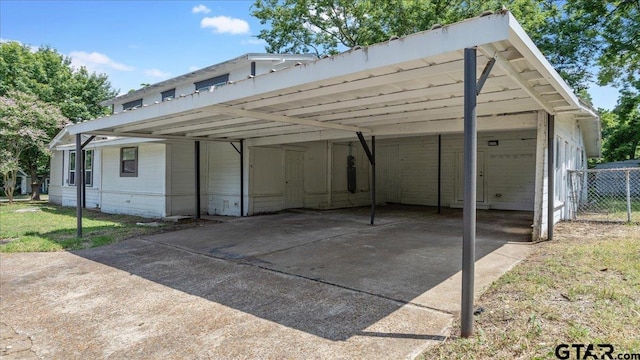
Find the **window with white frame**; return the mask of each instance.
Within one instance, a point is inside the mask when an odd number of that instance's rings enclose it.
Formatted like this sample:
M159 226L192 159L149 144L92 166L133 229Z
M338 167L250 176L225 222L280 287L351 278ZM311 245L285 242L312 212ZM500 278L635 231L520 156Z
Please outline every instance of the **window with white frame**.
M69 168L68 181L68 185L75 185L76 183L76 152L74 151L70 151L69 154Z
M85 162L85 186L90 187L94 186L93 185L93 169L94 151L92 150L86 150L85 153L84 164Z
M85 150L84 153L85 171L84 176L85 186L90 187L93 185L93 170L94 150ZM78 169L76 169L76 151L69 151L69 166L68 181L68 185L74 186L76 185Z

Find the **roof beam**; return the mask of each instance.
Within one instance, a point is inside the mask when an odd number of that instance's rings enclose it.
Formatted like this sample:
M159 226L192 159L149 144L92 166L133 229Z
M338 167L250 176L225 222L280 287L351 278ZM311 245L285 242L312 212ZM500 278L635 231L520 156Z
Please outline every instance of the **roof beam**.
M432 135L446 133L456 133L461 134L463 129L463 118L457 118L452 120L442 121L426 121L415 123L396 125L386 125L373 128L372 135L379 136L413 136ZM286 143L290 143L325 140L335 140L350 139L354 138L347 133L329 130L299 132L269 136L261 136L257 134L246 141L249 146L263 146ZM516 130L533 129L537 126L537 119L534 113L529 113L510 116L496 116L478 117L478 131L492 131L506 129Z
M429 101L421 101L409 103L390 105L382 105L359 110L346 111L324 115L317 116L317 120L324 121L338 120L356 117L369 116L384 114L403 113L419 110L425 110L445 107L458 106L462 104L463 100L462 96L453 97ZM485 92L478 96L478 103L485 103L526 98L526 94L520 89L514 89L516 90L497 91L489 93Z
M534 87L515 70L508 59L491 44L487 44L478 47L483 54L490 59L495 58L497 63L501 66L508 76L509 76L517 83L521 86L524 91L528 93L548 114L555 114L555 111L552 105L539 94L535 91Z
M455 60L450 62L429 65L408 70L402 70L382 75L369 77L352 81L346 83L342 82L336 84L324 86L313 89L281 94L259 100L251 101L246 104L245 109L252 109L264 107L282 103L303 100L321 96L332 95L339 93L347 92L354 89L361 89L396 83L416 79L462 71L462 60Z
M115 132L127 132L139 130L151 127L155 127L169 125L192 120L208 116L220 115L218 114L209 112L199 109L199 111L193 112L186 114L181 114L170 116L167 118L158 118L150 120L145 120L142 122L137 122L131 125L128 125L116 128Z
M261 123L243 126L235 127L228 127L216 129L194 132L185 134L188 136L205 136L222 134L229 133L240 132L250 130L260 129L265 128L280 128L283 126L280 124L275 124L271 122L259 122Z
M134 133L128 132L126 133L103 130L89 132L93 135L101 135L119 137L145 138L149 139L166 140L186 140L191 141L195 140L204 141L219 141L214 139L209 139L205 137L182 136L174 135L155 135L144 133ZM230 139L219 140L224 142L240 140L234 138Z
M255 119L243 118L233 118L211 122L211 121L185 126L180 126L154 131L151 133L155 135L160 135L176 133L184 133L197 130L210 129L217 128L225 126L242 124L246 123L255 122Z
M334 111L345 108L370 105L375 104L379 105L388 102L392 102L399 101L408 102L412 99L417 99L436 95L441 98L453 94L462 94L463 86L462 82L455 82L449 84L433 86L411 90L403 90L381 95L375 95L340 101L310 106L279 112L290 116L296 116L309 113L325 111L329 110ZM495 89L508 87L509 85L514 86L512 81L509 77L503 76L489 78L489 85Z
M214 106L215 110L221 114L237 116L277 122L289 124L304 125L322 128L348 131L355 132L370 132L370 129L363 129L358 127L332 123L327 123L310 119L305 119L273 114L257 112L220 105Z

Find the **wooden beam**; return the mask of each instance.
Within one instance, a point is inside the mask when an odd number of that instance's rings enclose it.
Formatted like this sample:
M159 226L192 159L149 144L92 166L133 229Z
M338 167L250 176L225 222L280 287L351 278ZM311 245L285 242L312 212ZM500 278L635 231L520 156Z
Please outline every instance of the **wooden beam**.
M521 86L523 90L527 93L546 111L550 114L555 114L554 107L535 90L531 83L522 77L519 72L516 71L508 60L491 44L487 44L478 47L484 55L490 58L495 57L496 61L501 67L515 82Z
M316 116L316 119L323 122L327 121L344 119L358 117L371 116L383 114L404 113L413 111L456 106L461 106L463 102L463 96L455 97L429 101L422 101L405 104L390 105L386 106L383 105L376 107L359 110L349 111ZM526 97L526 93L519 89L514 90L500 91L481 94L478 98L478 103L482 103L508 101Z
M355 132L370 132L370 129L362 129L357 127L332 123L327 123L320 121L309 119L305 119L279 115L246 110L220 105L216 105L215 108L217 112L227 115L235 115L241 117L253 118L261 120L273 121L282 123L291 124L312 126L322 128L348 131Z
M372 127L372 135L381 136L406 136L429 135L451 133L461 133L463 129L463 120L461 117L456 119L446 120L422 121L413 123L397 124ZM279 144L325 140L336 140L354 138L348 134L338 131L328 130L316 131L310 130L304 131L296 130L295 132L287 133L291 130L283 130L278 135L270 136L258 136L258 134L249 133L251 139L247 141L252 146L262 146ZM478 131L490 131L535 129L537 125L537 119L534 112L524 114L501 116L478 116Z
M188 133L185 135L194 137L203 136L222 134L235 132L239 132L264 128L274 127L281 128L282 124L275 123L271 122L260 122L260 123L243 126L229 127Z
M362 79L351 81L346 83L342 82L309 90L305 90L289 93L283 93L267 98L246 103L244 109L254 109L283 103L284 102L292 102L322 96L330 95L347 92L356 89L361 89L396 83L406 81L420 79L431 76L442 75L454 72L461 72L462 66L462 59L450 62L430 65L403 71L398 71L383 75L368 77Z
M135 122L134 124L120 127L118 127L114 130L117 132L126 132L135 131L152 127L156 127L170 125L206 117L216 115L208 112L203 111L201 110L185 114L178 114L168 115L168 117L162 117L153 119L149 119L139 122Z
M162 140L184 140L188 141L199 140L212 140L205 137L199 137L171 135L155 135L147 133L134 133L130 132L124 133L121 132L117 133L112 131L104 130L97 131L92 131L91 134L97 135L101 135L119 137L142 138ZM234 138L227 138L221 141L227 142L232 141L237 141L240 139Z
M184 133L196 130L211 129L224 126L254 122L256 121L255 119L243 118L234 118L232 119L221 120L215 121L210 121L192 125L184 126L180 126L154 131L153 130L152 134L157 135L172 134L179 133Z

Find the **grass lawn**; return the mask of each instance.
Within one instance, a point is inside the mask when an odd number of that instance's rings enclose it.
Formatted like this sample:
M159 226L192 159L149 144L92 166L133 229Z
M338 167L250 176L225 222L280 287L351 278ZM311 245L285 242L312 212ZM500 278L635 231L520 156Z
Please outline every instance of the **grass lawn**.
M0 203L0 252L43 252L67 250L74 250L99 246L137 236L165 231L169 231L190 226L190 224L163 223L162 227L148 227L135 225L139 222L149 222L153 220L134 216L105 214L100 212L83 210L83 238L76 238L76 209L71 207L62 207L41 202L17 202L11 205L4 203Z
M556 225L556 237L554 241L537 244L537 250L533 255L496 281L481 297L476 303L476 307L482 307L486 311L475 317L475 335L468 339L459 338L459 321L454 324L454 336L423 354L422 358L459 359L556 359L555 349L558 344L610 344L614 346L614 354L640 354L640 226L613 224L568 222ZM602 353L595 347L594 352L599 360ZM570 359L576 359L575 347L572 353ZM584 356L585 352L583 347L580 357Z

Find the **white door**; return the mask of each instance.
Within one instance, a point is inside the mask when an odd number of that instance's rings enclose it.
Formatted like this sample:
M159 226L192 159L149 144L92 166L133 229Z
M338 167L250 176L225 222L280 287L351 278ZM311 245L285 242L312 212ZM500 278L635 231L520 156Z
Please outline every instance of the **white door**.
M376 150L376 193L377 201L384 202L401 203L400 180L399 145L385 145L383 146L379 146Z
M286 151L285 166L285 208L300 208L304 206L304 152L288 150Z
M484 181L485 175L484 156L484 152L480 151L477 154L477 159L476 198L476 202L484 202ZM456 184L456 201L464 201L464 153L458 151L456 159L457 161Z

